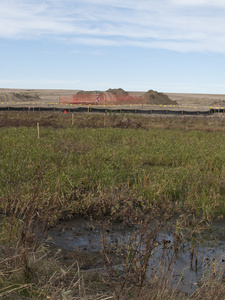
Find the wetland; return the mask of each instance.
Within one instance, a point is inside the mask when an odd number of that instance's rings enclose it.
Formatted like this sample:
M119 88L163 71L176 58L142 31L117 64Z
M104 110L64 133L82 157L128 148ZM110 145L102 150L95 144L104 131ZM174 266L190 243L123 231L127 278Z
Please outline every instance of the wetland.
M103 116L96 114L83 114L75 115L71 124L71 114L53 113L0 113L0 173L1 253L0 296L6 298L10 296L31 299L210 299L222 299L225 290L224 279L225 229L224 225L225 207L225 159L224 118L220 116L196 117L146 117L110 114ZM40 125L40 136L37 135L37 121Z

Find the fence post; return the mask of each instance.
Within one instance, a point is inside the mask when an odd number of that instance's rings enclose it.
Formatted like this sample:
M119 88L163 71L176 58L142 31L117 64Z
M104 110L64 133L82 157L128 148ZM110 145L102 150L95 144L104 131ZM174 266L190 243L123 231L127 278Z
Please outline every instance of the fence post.
M40 138L39 133L39 122L37 122L37 128L38 136L38 140Z
M74 113L72 113L72 127L74 124Z

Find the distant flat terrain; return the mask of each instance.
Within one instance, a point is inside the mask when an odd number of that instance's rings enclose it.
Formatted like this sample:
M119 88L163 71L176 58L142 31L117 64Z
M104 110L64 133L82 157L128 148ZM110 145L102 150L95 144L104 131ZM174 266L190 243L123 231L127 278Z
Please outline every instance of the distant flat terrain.
M40 102L43 106L44 103L53 105L59 103L59 96L71 97L81 90L73 90L51 89L8 89L0 88L0 105L8 104L13 105L12 102L19 103L33 102L38 105ZM177 93L164 93L172 100L176 101L178 105L183 106L195 106L198 108L207 108L211 106L216 106L225 107L225 94L211 94ZM139 96L143 95L146 91L131 91L127 92L132 96Z
M168 95L171 100L175 100L180 105L186 105L205 106L225 106L225 94L204 94L184 93L166 93L166 95Z

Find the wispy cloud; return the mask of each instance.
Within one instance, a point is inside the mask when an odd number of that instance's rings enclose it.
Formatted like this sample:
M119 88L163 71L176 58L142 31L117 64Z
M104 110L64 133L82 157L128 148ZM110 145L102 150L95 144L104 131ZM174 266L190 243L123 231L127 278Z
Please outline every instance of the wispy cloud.
M138 1L130 0L48 0L33 1L23 0L2 0L0 4L0 38L15 39L28 39L47 38L51 37L73 43L96 46L130 46L169 49L179 51L216 52L225 53L225 2L218 0L211 1L205 0L142 0Z
M212 0L214 1L208 0L171 0L171 2L177 5L194 6L204 6L221 7L225 7L225 3L224 0Z

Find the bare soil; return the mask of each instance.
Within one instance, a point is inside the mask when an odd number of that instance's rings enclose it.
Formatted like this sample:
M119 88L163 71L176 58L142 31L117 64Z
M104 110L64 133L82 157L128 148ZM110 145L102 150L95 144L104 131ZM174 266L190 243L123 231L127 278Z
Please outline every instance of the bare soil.
M78 90L67 90L41 89L0 89L0 102L17 102L19 96L15 97L15 94L26 95L28 95L28 97L21 97L19 102L25 102L28 100L27 98L31 99L38 103L39 101L47 103L59 103L59 98L60 96L64 96L71 97L78 92L80 91ZM38 95L38 100L37 98Z
M81 91L74 95L73 99L73 103L84 103L89 104L87 103L95 104L96 102L100 102L98 104L104 103L105 104L115 104L120 103L118 104L124 103L122 104L129 103L137 103L139 102L136 97L129 95L129 93L120 88L118 89L109 89L106 91ZM64 102L64 97L60 97L60 102ZM99 101L98 100L99 97Z
M179 104L177 105L183 105L206 106L225 106L225 94L206 94L178 93L166 93L166 95L168 95L170 99L175 101Z
M62 96L67 97L71 97L81 91L79 90L75 90L37 89L5 89L1 88L0 91L0 106L2 103L17 102L21 103L33 101L36 104L43 103L59 103L59 97ZM203 107L218 106L225 107L225 94L208 94L174 93L164 93L164 95L168 96L171 101L176 101L177 105L182 106L192 106ZM142 96L146 93L142 91L130 91L125 93L127 93L128 97L137 98ZM104 96L110 97L112 101L115 94L115 90L121 90L119 89L112 89L105 92L102 92ZM95 98L97 93L92 92Z
M177 105L177 103L175 100L171 100L166 94L162 93L158 93L157 91L149 90L149 91L145 93L141 96L136 99L140 102L140 103L160 105L160 104L165 105Z

